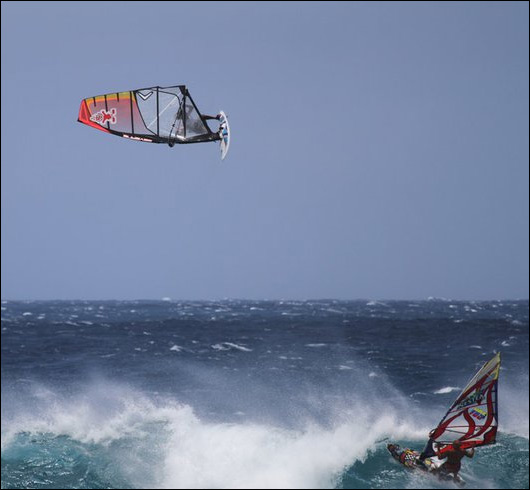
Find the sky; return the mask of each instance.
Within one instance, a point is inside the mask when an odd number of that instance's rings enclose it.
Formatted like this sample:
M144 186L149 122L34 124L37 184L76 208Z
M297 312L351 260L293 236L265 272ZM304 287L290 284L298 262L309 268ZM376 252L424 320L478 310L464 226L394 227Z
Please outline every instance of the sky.
M327 298L346 299L527 299L529 295L529 11L528 2L257 2L8 2L1 2L1 294L3 299L303 299ZM108 135L76 122L81 98L150 86L186 84L201 111L212 115L223 109L231 122L232 138L229 155L221 164L218 143L168 146L136 142Z

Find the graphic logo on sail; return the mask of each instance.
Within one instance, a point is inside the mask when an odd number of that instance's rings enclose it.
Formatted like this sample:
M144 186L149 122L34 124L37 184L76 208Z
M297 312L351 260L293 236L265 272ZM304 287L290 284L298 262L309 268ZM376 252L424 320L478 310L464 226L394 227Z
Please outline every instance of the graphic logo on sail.
M479 390L481 389L477 389L467 397L465 398L457 405L456 409L460 410L461 409L471 405L478 404L480 404L485 394L486 390L487 389Z
M484 410L479 408L474 408L469 411L469 412L471 416L478 420L482 420L482 419L486 418L487 414L488 413Z
M90 120L99 124L103 125L108 122L111 124L116 124L117 118L116 108L113 108L109 111L102 110L94 114L90 118Z
M138 91L138 95L144 100L147 100L153 93L153 91L149 91L148 93L144 94L142 92Z

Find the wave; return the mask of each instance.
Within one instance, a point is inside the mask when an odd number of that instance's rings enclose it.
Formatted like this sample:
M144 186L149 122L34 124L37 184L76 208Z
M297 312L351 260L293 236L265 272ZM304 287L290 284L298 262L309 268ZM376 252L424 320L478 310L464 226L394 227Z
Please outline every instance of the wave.
M108 487L175 488L331 488L339 486L343 474L354 462L364 460L381 439L421 438L427 429L414 427L413 423L397 416L389 409L375 412L359 404L330 424L307 418L295 428L279 424L254 422L240 414L241 422L212 421L199 417L193 407L170 398L156 397L120 384L100 379L76 393L62 394L45 386L33 386L30 398L26 395L9 413L2 413L2 484L12 488L32 486L46 474L49 481L62 488L104 486ZM28 461L34 461L24 483L16 478L16 468L27 467ZM88 479L82 480L70 463L75 460L90 474ZM70 475L69 483L64 482L65 475Z
M374 375L355 364L350 372L355 379L355 390L337 391L319 385L312 391L304 391L298 386L273 392L266 385L259 388L267 394L255 402L267 414L281 402L283 418L254 416L234 403L232 416L207 416L200 399L184 403L178 397L152 393L100 377L70 390L28 382L26 391L2 386L2 488L29 488L46 484L51 488L441 488L437 480L407 472L390 458L385 447L389 440L418 450L424 445L426 435L446 407L427 408L404 396L389 383L384 374ZM464 463L463 476L473 488L528 488L528 374L513 382L500 383L501 431L498 444L480 449L473 461ZM227 397L236 400L241 395L217 373L214 381ZM211 379L214 373L206 370L202 375ZM247 390L240 378L237 383Z

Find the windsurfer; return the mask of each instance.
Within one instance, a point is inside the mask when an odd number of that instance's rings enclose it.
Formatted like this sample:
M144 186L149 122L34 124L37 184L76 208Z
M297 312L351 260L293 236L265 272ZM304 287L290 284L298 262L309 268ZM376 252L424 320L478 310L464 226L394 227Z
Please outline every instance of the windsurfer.
M456 439L453 443L442 448L437 447L436 456L440 459L446 458L446 461L442 464L438 470L439 475L448 477L451 475L455 482L460 482L461 478L457 475L461 467L461 461L464 456L471 458L474 456L474 449L472 448L468 449L462 448L461 442Z
M425 467L425 459L432 457L436 455L436 451L434 447L435 440L432 438L435 432L435 428L429 432L429 439L423 450L417 459L417 464Z

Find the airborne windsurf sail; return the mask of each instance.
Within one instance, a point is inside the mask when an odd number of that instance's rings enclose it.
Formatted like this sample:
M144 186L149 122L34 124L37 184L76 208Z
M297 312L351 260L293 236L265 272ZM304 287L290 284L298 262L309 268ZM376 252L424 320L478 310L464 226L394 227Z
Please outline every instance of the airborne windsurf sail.
M498 381L501 360L498 352L492 359L484 364L462 391L438 425L431 437L440 444L450 444L456 440L460 440L463 448L470 448L495 443L498 425L498 403L497 399Z
M223 124L228 124L224 112L218 131L212 131L207 123L208 119L221 119L221 116L214 117L201 114L185 85L178 85L167 87L152 87L122 92L111 93L87 98L82 100L77 121L105 132L133 140L155 143L165 143L169 145L218 141L222 143L222 158L226 155L227 144L224 140Z

